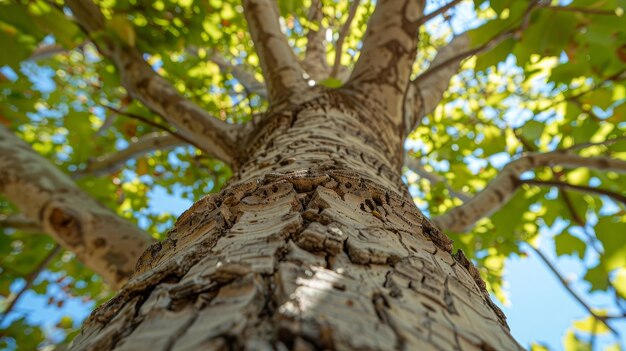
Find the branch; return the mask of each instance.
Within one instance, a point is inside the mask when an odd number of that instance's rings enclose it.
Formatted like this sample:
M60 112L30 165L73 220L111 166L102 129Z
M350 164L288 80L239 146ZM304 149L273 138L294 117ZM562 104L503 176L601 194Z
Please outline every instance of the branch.
M595 146L609 146L617 142L622 140L626 140L626 135L621 135L623 136L619 136L599 142L591 142L579 143L572 146L568 148L564 149L564 151L573 151Z
M338 77L341 66L341 60L343 53L343 47L346 38L350 30L351 25L356 15L357 10L360 4L360 0L354 0L351 4L348 11L348 16L346 20L342 26L339 32L335 47L335 52L334 63L330 75L332 77Z
M41 233L43 232L41 227L38 223L27 218L22 215L16 214L18 215L0 215L0 227L10 228L24 232L33 233Z
M47 266L52 260L61 250L61 246L57 244L35 268L28 274L24 278L25 284L16 294L12 296L10 301L8 305L4 311L2 317L0 317L0 325L4 322L5 318L9 315L21 297L32 285L39 275Z
M422 73L416 80L417 81L425 79L429 76L436 73L440 70L447 68L450 65L456 65L461 61L467 58L489 50L506 40L511 38L515 38L521 36L522 32L526 29L530 22L530 15L540 2L537 0L532 0L520 18L521 22L520 24L509 29L499 33L483 44L477 47L459 53L450 57L435 65L431 65L428 70ZM465 33L458 36L458 37L468 35Z
M210 60L219 66L222 71L229 72L232 74L235 79L241 83L248 92L256 94L266 99L268 96L265 84L256 79L253 75L244 68L242 66L233 64L217 53L213 53L210 57Z
M435 17L446 12L447 11L461 2L463 0L454 0L442 6L436 10L433 11L428 14L423 16L420 20L420 24L423 24L429 21Z
M154 132L146 135L139 138L124 149L98 157L89 161L86 168L77 173L80 175L89 174L96 176L100 176L113 173L119 170L127 161L157 150L165 150L181 146L188 145L188 143L169 133Z
M525 180L519 180L519 184L526 184L539 186L543 186L556 187L562 189L566 189L575 190L588 193L607 196L613 199L626 205L626 196L604 189L572 184L565 182L554 180L544 180L529 179Z
M431 113L441 100L443 93L447 90L450 79L457 73L462 61L470 57L489 50L508 39L520 36L529 24L532 11L538 5L538 1L532 0L521 17L521 23L496 35L483 44L475 48L469 49L470 45L469 37L466 33L456 36L446 47L442 48L429 68L414 80L409 88L404 108L404 121L405 135L409 134L421 121L424 115Z
M231 63L218 53L213 53L209 59L220 67L220 70L231 73L249 92L254 93L264 98L267 98L267 91L263 82L256 79L253 75L240 65L233 64ZM40 46L33 52L29 58L29 60L34 61L45 59L59 53L67 52L67 49L57 44L45 44ZM198 50L196 47L190 46L187 51L196 55ZM82 47L90 41L87 41L78 46Z
M55 44L45 44L39 46L33 51L28 59L30 61L38 61L46 59L60 53L66 52L68 50L61 45Z
M470 42L468 34L461 34L453 39L450 43L439 50L435 58L431 64L432 67L427 70L410 84L405 103L404 119L406 135L410 134L420 122L423 117L431 113L440 102L445 92L448 88L450 80L458 71L461 63L466 57L457 55L458 52L466 50L469 46Z
M295 54L289 45L286 36L281 31L278 19L279 14L274 0L243 0L244 12L257 54L258 54L268 90L270 104L275 103L283 99L294 96L308 88L307 83L304 78L304 71L300 65Z
M138 229L135 225L120 217L78 188L69 177L44 158L38 154L26 143L14 135L6 128L0 125L0 192L20 210L26 218L39 224L44 232L49 234L61 245L74 253L87 266L102 276L114 288L119 288L129 277L134 269L136 261L153 240L148 234Z
M584 301L580 295L573 290L569 283L558 271L552 262L537 248L531 245L528 245L537 255L557 278L562 285L569 294L595 319L600 322L604 324L615 336L620 334L610 326L607 322L608 320L625 318L626 315L605 316L599 315Z
M377 2L373 13L369 20L367 29L363 39L363 44L360 54L353 71L345 87L355 92L363 101L371 101L382 108L392 118L402 115L402 106L405 94L408 88L413 65L417 50L419 20L422 16L425 0L388 0ZM403 121L392 121L399 123Z
M470 196L464 192L460 192L453 189L448 183L447 179L441 176L426 170L419 160L410 156L407 152L404 159L404 164L407 168L416 173L422 178L426 179L433 185L441 183L445 183L448 191L451 195L460 199L464 202L470 201Z
M89 35L101 53L112 60L120 72L122 83L132 97L137 99L153 111L177 128L180 133L198 145L205 145L210 144L212 148L216 148L219 158L236 159L236 142L239 126L229 124L210 115L200 107L182 96L171 84L161 77L143 60L141 52L118 39L114 39L101 34L106 30L106 20L98 6L89 0L67 0L67 4L85 33Z
M157 129L161 130L172 136L174 138L179 140L176 144L173 140L168 140L161 138L158 140L152 140L151 144L156 142L167 148L177 146L188 144L191 145L213 157L219 159L230 166L234 166L235 160L228 158L220 153L219 145L212 143L212 140L207 140L204 144L200 145L185 136L185 135L171 129L167 126L161 124L141 115L117 109L111 106L103 105L103 107L117 114L138 120Z
M565 168L582 167L626 173L626 161L603 157L583 157L575 154L559 151L546 153L531 153L524 156L507 164L485 188L467 202L450 210L444 214L432 218L433 222L442 229L447 231L460 232L467 230L475 223L482 218L490 215L501 208L512 196L520 183L520 174L538 167L551 166L560 166Z
M327 60L325 34L325 29L322 25L323 14L322 7L323 7L322 0L312 0L308 18L309 22L313 23L318 26L317 31L310 27L307 34L307 42L304 60L302 63L303 67L313 80L320 81L327 77L329 73L329 69Z

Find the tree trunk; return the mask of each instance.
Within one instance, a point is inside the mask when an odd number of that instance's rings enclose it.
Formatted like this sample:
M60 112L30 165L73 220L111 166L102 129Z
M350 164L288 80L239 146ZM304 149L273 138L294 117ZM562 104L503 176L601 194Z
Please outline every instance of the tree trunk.
M453 255L451 242L418 211L401 179L403 127L392 123L384 112L362 104L347 92L315 90L300 98L304 103L275 105L241 142L239 170L220 194L205 197L184 213L163 243L153 245L140 259L135 274L119 295L94 312L73 344L71 350L211 350L215 349L284 350L342 349L375 350L521 350L510 334L502 313L491 301L477 270L460 251Z

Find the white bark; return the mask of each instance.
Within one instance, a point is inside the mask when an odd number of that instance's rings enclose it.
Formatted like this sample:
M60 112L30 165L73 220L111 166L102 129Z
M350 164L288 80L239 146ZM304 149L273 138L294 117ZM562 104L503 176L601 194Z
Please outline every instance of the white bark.
M244 11L248 24L248 28L254 42L256 51L259 57L269 95L269 103L275 103L295 96L308 88L303 69L295 54L289 45L286 37L280 28L278 8L274 0L243 0Z
M547 153L533 153L524 156L507 164L489 184L480 192L468 201L460 206L454 208L442 215L433 217L432 221L442 230L455 232L462 232L467 230L480 219L488 216L502 207L513 195L519 184L519 178L522 173L539 167L552 166L557 166L568 168L584 167L606 171L612 171L626 173L626 161L604 157L584 157L571 153L555 151Z
M360 95L363 100L380 107L390 116L402 116L404 97L410 81L410 77L417 50L419 20L422 16L424 7L424 0L388 0L377 2L374 12L369 20L359 58L345 87ZM396 125L404 121L389 121Z

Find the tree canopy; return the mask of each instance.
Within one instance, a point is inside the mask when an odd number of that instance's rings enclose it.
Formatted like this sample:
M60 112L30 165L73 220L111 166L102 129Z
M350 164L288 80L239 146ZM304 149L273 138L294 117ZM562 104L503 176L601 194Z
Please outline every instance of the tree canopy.
M503 281L507 256L536 254L588 311L589 319L573 322L563 341L565 350L591 350L597 335L605 335L619 349L620 332L610 324L626 314L626 0L575 0L571 1L511 0L429 0L414 68L412 115L416 126L407 139L405 179L419 208L436 222L477 265L490 290L503 303L507 299ZM107 22L88 33L62 0L0 1L0 122L75 181L81 190L160 240L177 219L162 202L180 199L191 202L219 190L232 174L225 156L199 148L197 139L155 111L155 107L132 97L113 61L97 49L98 41L111 42L139 55L182 96L227 125L254 123L254 116L267 108L269 97L239 0L108 0L96 1ZM15 309L16 302L26 291L44 298L63 311L66 302L80 298L96 305L111 297L114 292L98 277L0 195L0 348L27 349L69 341L80 322L65 316L53 326L32 322L26 313ZM330 75L311 70L309 83L338 88L354 66L375 1L279 0L280 24L297 56L305 63L318 59L311 54L319 51ZM586 269L575 288L551 260L553 246L555 255L577 258ZM577 292L580 287L609 298L610 305L596 306ZM481 192L498 199L486 207L475 194ZM545 349L539 342L532 349Z

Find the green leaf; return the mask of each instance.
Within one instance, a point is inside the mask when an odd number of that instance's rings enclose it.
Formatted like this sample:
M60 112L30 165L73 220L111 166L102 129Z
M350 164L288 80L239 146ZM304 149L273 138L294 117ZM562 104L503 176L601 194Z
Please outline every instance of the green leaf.
M479 55L476 61L475 70L481 71L502 61L510 54L512 50L515 45L515 41L512 39L507 39L492 49L481 55Z
M580 239L566 232L562 232L562 233L554 237L555 242L555 246L556 252L558 256L576 254L581 260L584 256L586 248L586 244Z
M59 321L57 324L57 327L64 329L68 329L73 328L73 319L69 316L63 316Z
M599 264L593 268L589 269L583 278L591 284L591 291L602 291L606 290L609 286L608 272L607 272L602 264Z
M604 217L600 219L595 227L595 232L597 237L602 243L605 252L601 257L601 261L607 272L620 267L626 267L626 222L622 219L610 217Z
M570 330L568 330L565 335L563 339L563 345L565 351L591 351L591 345L585 342L580 340L575 334L575 333Z
M332 77L330 77L318 83L329 88L338 88L342 86L343 84L343 82L339 79Z
M581 101L586 104L599 107L602 109L606 109L613 104L613 100L612 95L612 91L607 89L598 89L586 94L581 97Z
M521 130L522 136L528 141L533 142L540 138L545 128L545 124L541 122L533 120L530 120L524 124Z
M532 343L531 346L531 351L550 351L550 349L545 345L536 343Z
M34 16L35 23L42 28L43 31L51 33L54 35L56 41L65 47L70 49L75 46L77 37L80 33L79 27L74 23L68 20L66 16L56 9L52 9L39 16Z
M122 42L131 47L135 47L136 35L132 23L128 19L128 18L122 15L116 15L106 23L108 29L119 38Z
M575 321L573 325L575 329L585 333L604 334L610 331L606 325L602 322L597 320L594 316L589 316L584 319Z

